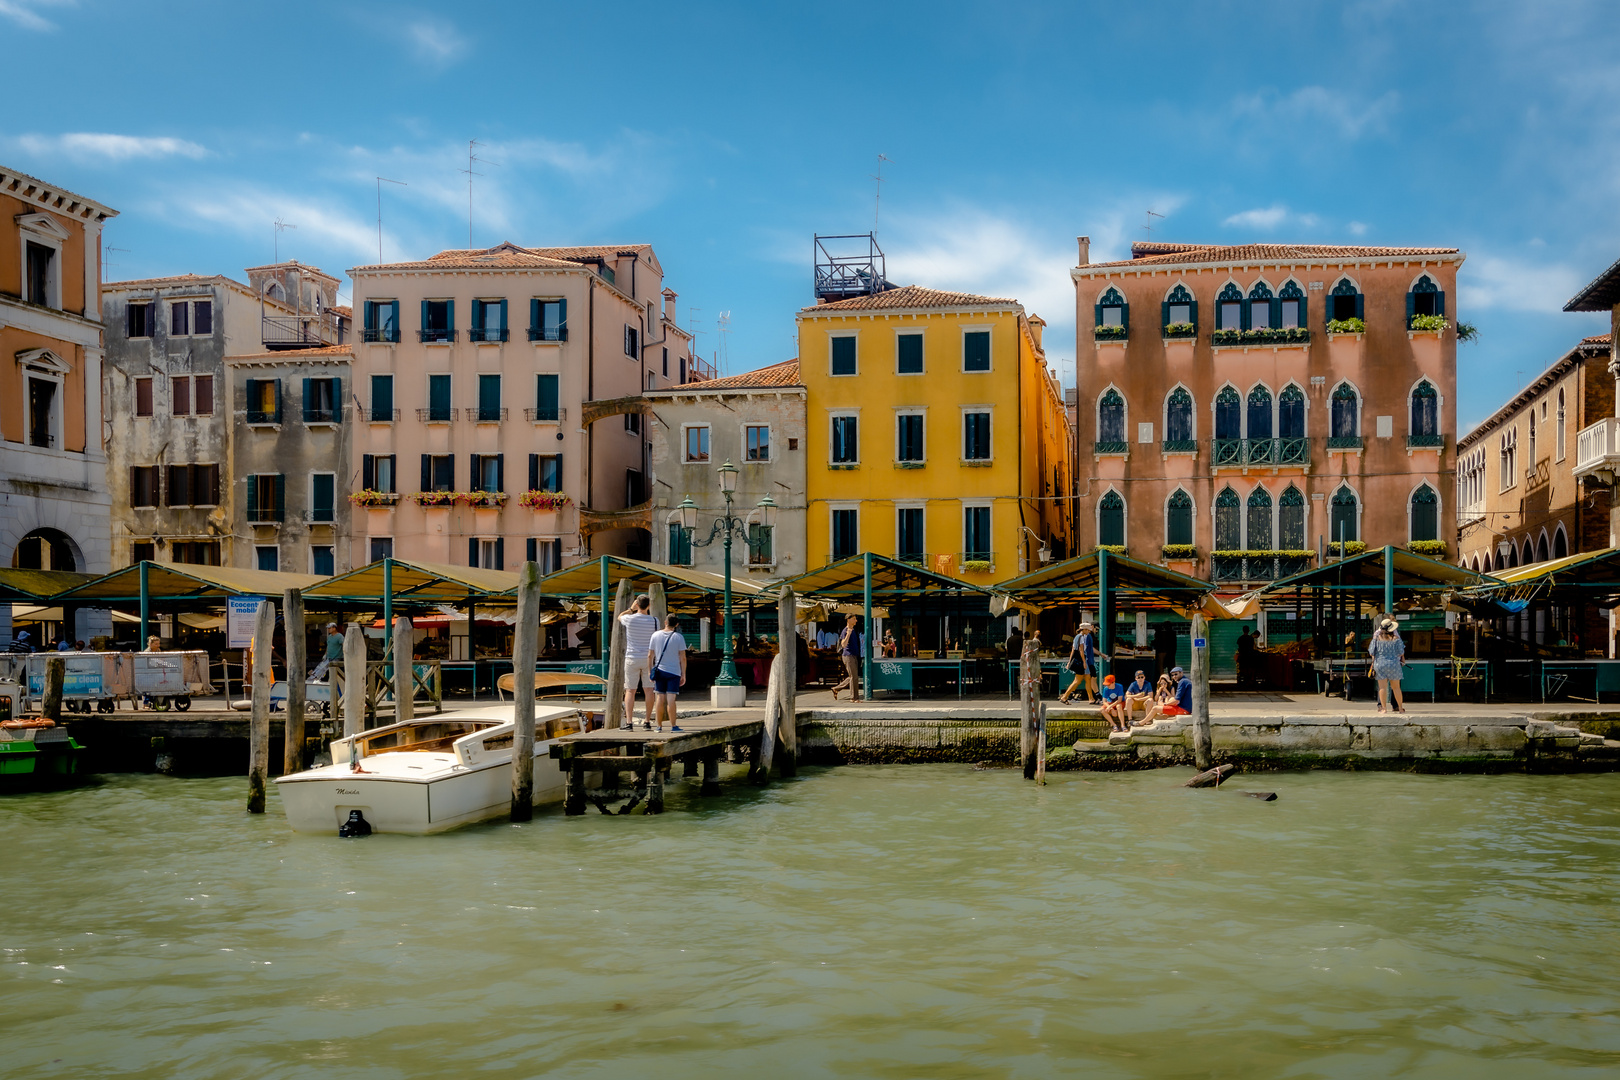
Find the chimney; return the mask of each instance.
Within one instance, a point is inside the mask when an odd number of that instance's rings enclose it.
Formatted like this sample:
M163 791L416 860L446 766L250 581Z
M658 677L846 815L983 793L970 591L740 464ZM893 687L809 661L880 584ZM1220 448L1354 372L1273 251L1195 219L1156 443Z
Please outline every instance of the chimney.
M666 287L662 292L663 302L663 319L672 325L676 324L677 303L676 303L678 294Z
M1090 240L1089 236L1077 236L1078 250L1078 266L1084 266L1089 264L1089 252Z
M1030 327L1034 343L1037 349L1043 349L1042 338L1043 329L1046 324L1042 318L1035 314L1031 314L1028 318L1028 322Z

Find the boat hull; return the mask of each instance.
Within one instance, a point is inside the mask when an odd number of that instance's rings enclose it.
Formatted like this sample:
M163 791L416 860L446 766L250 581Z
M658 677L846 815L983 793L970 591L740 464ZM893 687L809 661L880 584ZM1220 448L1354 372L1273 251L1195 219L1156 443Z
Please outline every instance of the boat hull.
M479 769L419 780L354 774L345 766L328 766L275 781L290 825L295 831L335 835L353 810L359 810L375 832L423 835L442 832L504 815L510 810L512 771L510 760ZM533 804L539 806L563 801L565 775L549 756L535 759Z
M65 729L59 727L28 733L28 737L11 737L0 739L0 791L32 789L74 783L79 777L79 762L84 748L68 735Z

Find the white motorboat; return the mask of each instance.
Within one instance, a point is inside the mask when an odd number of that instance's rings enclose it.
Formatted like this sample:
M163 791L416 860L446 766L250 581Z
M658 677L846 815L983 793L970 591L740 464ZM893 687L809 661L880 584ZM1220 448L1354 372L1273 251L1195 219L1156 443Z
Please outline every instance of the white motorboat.
M358 813L374 832L414 834L436 833L508 813L511 799L514 705L510 704L435 715L376 728L331 743L332 763L275 779L290 824L296 831L335 834ZM591 715L605 711L600 703L557 706L535 704L534 805L562 802L566 775L548 753L554 741L585 728Z

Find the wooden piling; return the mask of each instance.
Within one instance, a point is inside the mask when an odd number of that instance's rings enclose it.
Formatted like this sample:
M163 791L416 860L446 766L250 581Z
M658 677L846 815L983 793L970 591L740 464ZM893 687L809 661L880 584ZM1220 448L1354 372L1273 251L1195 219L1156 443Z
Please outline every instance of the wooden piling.
M645 814L662 814L665 808L664 791L665 772L659 763L654 762L648 771L647 780L647 801Z
M780 652L770 665L768 677L764 719L757 758L757 774L750 777L759 783L768 783L770 769L775 749L777 729L781 722L782 690L782 662Z
M283 774L289 775L303 770L303 748L306 712L307 646L303 599L300 589L293 588L284 591L283 613L286 638L286 657L288 688L283 725L284 739Z
M62 705L65 681L65 659L60 656L51 656L46 660L42 704L42 718L60 723L62 716Z
M585 784L585 765L582 760L576 759L568 763L568 769L565 785L565 795L564 804L565 816L578 816L586 813Z
M784 588L778 603L778 646L783 672L779 714L781 718L777 732L779 774L784 777L796 776L797 726L796 696L797 674L797 646L796 597L791 588Z
M648 592L650 604L650 614L657 619L660 629L664 629L664 623L668 613L665 589L662 581L655 581L650 586Z
M1203 614L1195 614L1192 624L1192 636L1194 644L1192 651L1192 712L1195 765L1201 770L1209 770L1212 764L1212 743L1209 714L1209 655L1207 622ZM1205 642L1201 648L1196 643L1200 641Z
M512 754L513 763L510 814L514 822L530 821L533 817L535 720L535 665L538 652L539 608L539 570L536 561L524 562L519 579L513 658L514 734Z
M395 619L393 627L393 682L395 709L395 723L414 719L414 677L413 654L414 634L408 617L400 616Z
M367 649L362 628L358 623L350 623L344 638L342 700L343 734L346 738L360 734L367 725Z
M271 666L273 637L276 614L274 604L262 600L256 615L252 650L253 656L249 758L249 794L247 808L250 813L264 813L269 754L270 695L273 679Z
M604 611L601 616L608 621L610 632L607 638L609 642L609 654L607 658L606 715L606 727L611 730L623 727L627 719L624 715L625 677L625 653L624 628L617 617L629 607L631 590L628 578L621 578L616 594L612 611Z
M1047 712L1047 705L1043 702L1039 705L1038 714L1038 737L1037 742L1035 780L1038 785L1044 785L1046 781L1047 734L1046 730Z
M705 752L703 759L703 777L700 789L700 796L716 796L720 794L719 777L719 768L722 751L718 746Z
M1035 779L1037 740L1036 723L1039 704L1041 674L1038 637L1032 633L1024 642L1020 660L1020 757L1024 778Z

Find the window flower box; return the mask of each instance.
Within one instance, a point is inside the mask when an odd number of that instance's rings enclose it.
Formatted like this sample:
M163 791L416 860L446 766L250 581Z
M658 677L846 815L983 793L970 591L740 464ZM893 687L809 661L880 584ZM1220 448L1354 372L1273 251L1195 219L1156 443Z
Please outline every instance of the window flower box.
M1094 330L1094 341L1101 342L1125 341L1128 336L1128 328L1123 325L1095 325Z
M1329 320L1325 325L1326 332L1331 335L1342 334L1360 334L1365 333L1366 329L1365 321L1360 318L1353 317L1346 319Z
M993 568L992 563L986 560L978 559L972 559L961 562L961 568L963 573L990 573Z
M1449 555L1449 546L1444 540L1416 540L1408 543L1407 549L1413 553L1433 558L1443 559Z
M1361 541L1348 541L1343 543L1343 554L1348 557L1363 554L1367 549L1366 543ZM1341 554L1339 541L1330 541L1327 545L1328 554L1337 556Z
M1196 545L1190 544L1164 544L1161 549L1161 555L1165 560L1186 561L1196 560L1198 556Z
M455 492L447 491L419 491L409 496L420 506L426 508L449 508L461 499L461 495Z
M519 505L525 508L538 511L556 511L569 504L572 500L566 493L559 491L548 491L531 489L521 493L519 497Z
M1194 339L1197 335L1197 329L1196 324L1190 322L1169 323L1163 327L1163 336L1166 340L1179 339Z
M508 494L504 492L484 491L475 491L460 494L459 500L474 508L491 508L498 509L504 506L508 500Z
M1227 329L1216 330L1211 333L1211 344L1215 347L1257 347L1287 345L1308 345L1311 339L1311 332L1303 327L1288 328L1266 328L1245 330Z
M1414 315L1409 319L1408 330L1413 332L1443 333L1450 325L1443 315Z
M369 489L363 489L350 493L348 498L352 505L358 507L382 509L390 509L397 504L399 497L398 493L377 491Z

